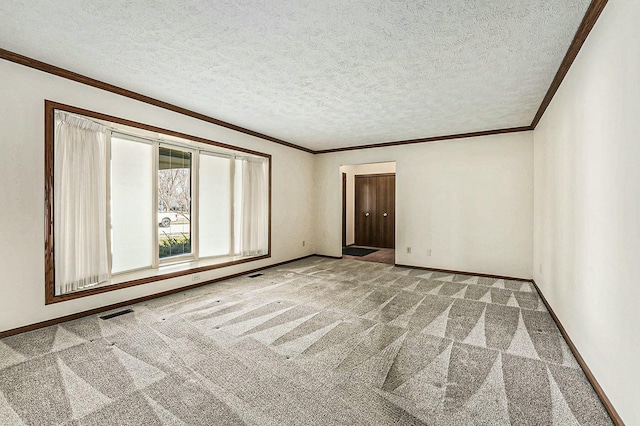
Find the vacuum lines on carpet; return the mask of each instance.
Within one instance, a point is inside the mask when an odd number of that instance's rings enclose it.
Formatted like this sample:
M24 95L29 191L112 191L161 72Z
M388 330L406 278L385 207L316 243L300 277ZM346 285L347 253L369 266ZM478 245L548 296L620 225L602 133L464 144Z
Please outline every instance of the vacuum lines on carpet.
M104 320L92 316L0 340L0 424L147 425L249 424L254 425L607 425L612 423L531 283L425 271L368 262L313 257L267 270L256 278L240 277L131 306L134 312Z

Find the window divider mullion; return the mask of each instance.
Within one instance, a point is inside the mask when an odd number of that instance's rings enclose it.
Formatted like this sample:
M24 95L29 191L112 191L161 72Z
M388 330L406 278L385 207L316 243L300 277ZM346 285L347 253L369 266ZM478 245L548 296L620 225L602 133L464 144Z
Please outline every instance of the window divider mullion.
M109 281L112 277L112 264L113 260L112 249L112 225L111 202L111 159L112 155L111 150L111 130L106 130L106 137L105 145L106 153L106 208L106 223L105 225L106 229L107 251L107 275Z
M229 160L230 160L230 235L229 256L235 256L235 206L235 159L232 155Z
M200 150L195 150L192 154L191 177L191 208L190 216L191 228L190 233L192 254L195 262L199 260L199 195L200 173Z
M152 199L153 205L151 210L152 218L152 234L154 242L153 246L154 248L154 253L152 261L152 268L156 270L159 266L159 248L158 225L158 180L159 158L159 142L156 141L152 143L154 147L153 152L152 183L153 182L152 188L153 194Z

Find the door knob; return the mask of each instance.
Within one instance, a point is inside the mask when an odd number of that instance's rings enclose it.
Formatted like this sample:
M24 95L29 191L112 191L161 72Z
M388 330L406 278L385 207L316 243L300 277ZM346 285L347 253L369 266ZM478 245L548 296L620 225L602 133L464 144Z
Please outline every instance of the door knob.
M370 214L371 213L367 212L365 213L365 217L368 217Z
M383 212L383 216L386 217L389 215L385 212L384 214Z

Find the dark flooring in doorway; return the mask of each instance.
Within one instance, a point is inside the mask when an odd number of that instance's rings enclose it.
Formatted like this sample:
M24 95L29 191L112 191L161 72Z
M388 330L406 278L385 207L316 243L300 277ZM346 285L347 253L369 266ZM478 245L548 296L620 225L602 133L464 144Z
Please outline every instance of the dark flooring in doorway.
M348 255L353 256L362 257L375 252L379 250L377 249L370 248L354 247L343 247L342 252L343 255Z
M386 248L380 248L364 246L358 246L352 245L347 248L354 248L375 249L376 251L371 253L364 256L354 256L343 254L343 259L358 260L370 262L384 263L394 265L395 263L395 250Z

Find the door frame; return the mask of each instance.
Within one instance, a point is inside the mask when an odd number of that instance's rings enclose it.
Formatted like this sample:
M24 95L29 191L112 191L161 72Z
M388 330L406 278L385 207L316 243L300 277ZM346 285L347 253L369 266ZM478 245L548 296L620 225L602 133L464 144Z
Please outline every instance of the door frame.
M347 234L346 230L347 214L346 210L347 204L347 174L342 171L342 247L346 247L346 234Z

